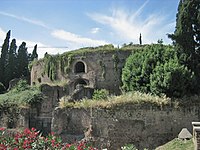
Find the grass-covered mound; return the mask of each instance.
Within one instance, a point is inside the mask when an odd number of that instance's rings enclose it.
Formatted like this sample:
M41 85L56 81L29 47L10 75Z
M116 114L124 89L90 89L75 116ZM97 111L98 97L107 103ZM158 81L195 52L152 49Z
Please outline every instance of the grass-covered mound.
M193 141L192 139L188 140L181 140L177 138L176 138L171 141L155 149L158 150L194 150L194 146Z

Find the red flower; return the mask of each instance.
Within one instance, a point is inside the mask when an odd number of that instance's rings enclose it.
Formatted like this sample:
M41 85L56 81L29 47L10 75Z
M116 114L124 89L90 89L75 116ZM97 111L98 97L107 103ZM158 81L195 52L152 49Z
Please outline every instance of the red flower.
M23 133L25 134L23 135L27 135L31 134L31 131L27 128L26 128Z
M70 148L71 144L66 144L65 146L66 148Z
M7 128L0 127L0 131L3 131Z
M0 149L2 150L6 150L7 148L8 147L3 144L0 144Z
M51 143L54 148L55 142L54 138L52 141L51 139Z
M72 144L68 144L62 145L61 140L52 134L55 134L53 133L49 134L46 138L39 135L39 131L38 133L35 128L32 128L31 130L27 128L28 129L24 129L24 131L20 132L15 133L17 134L10 134L11 137L7 138L2 135L1 134L0 141L1 139L0 146L0 150L6 150L10 149L15 150L19 150L23 149L27 150L32 149L32 143L36 142L37 145L37 142L41 142L45 147L46 143L49 147L46 147L48 149L55 149L64 150L71 149L72 147L76 149L77 150L82 150L86 149L91 150L97 150L97 149L90 147L86 146L87 143L85 142L76 143ZM4 131L5 129L6 128L0 128L0 131ZM2 144L4 143L8 143L8 145ZM5 131L6 133L7 131L7 130Z
M36 131L36 129L32 127L31 130L32 131Z

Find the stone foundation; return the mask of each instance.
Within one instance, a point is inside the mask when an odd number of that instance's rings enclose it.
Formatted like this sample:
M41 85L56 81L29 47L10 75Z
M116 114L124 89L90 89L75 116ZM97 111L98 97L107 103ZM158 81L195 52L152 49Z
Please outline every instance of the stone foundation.
M200 115L199 106L184 107L176 109L170 106L166 106L162 108L157 106L148 105L148 104L143 105L135 104L128 104L121 106L117 106L110 108L79 108L64 108L66 109L57 108L54 112L52 124L52 131L61 136L65 140L71 139L72 140L78 140L86 136L92 138L94 143L99 149L106 148L111 150L115 150L120 147L128 143L133 144L140 149L148 148L149 149L154 149L159 146L177 137L182 128L187 128L191 133L192 129L191 121L199 121Z

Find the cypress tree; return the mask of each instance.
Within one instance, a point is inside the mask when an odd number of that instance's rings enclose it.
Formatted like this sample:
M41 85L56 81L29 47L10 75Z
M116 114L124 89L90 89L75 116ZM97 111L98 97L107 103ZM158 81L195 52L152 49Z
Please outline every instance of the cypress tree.
M17 40L13 39L10 45L9 51L8 54L8 62L5 69L5 85L8 86L9 81L14 78L16 77L17 66L16 63L17 56L16 51L17 48L16 41Z
M31 61L35 60L33 59L38 59L37 48L37 43L34 47L34 48L31 55Z
M25 42L21 42L23 43L19 46L17 58L17 64L18 68L17 71L17 75L18 79L20 77L27 76L29 75L28 66L28 54L26 44Z
M139 40L139 44L142 45L142 37L140 32Z
M200 74L198 73L200 68L200 4L199 0L180 0L178 8L178 12L176 18L176 26L174 34L170 34L168 37L172 39L176 49L180 63L183 64L193 71L198 78L200 78Z
M0 83L1 81L4 85L5 83L5 68L7 64L8 60L8 55L9 43L11 31L10 30L7 32L6 39L5 38L4 42L2 46L0 61Z

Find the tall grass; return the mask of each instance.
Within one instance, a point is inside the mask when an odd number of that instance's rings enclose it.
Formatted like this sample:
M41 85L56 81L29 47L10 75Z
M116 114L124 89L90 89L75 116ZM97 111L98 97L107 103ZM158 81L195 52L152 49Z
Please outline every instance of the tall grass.
M105 108L109 108L117 105L128 104L150 104L163 107L161 106L167 105L171 103L171 99L166 97L166 96L161 97L150 95L152 94L145 94L138 92L128 92L130 93L125 93L119 96L110 96L106 99L97 100L89 99L82 99L81 101L69 102L68 103L67 97L64 97L60 99L59 106L61 108L69 107L78 108L98 107Z

